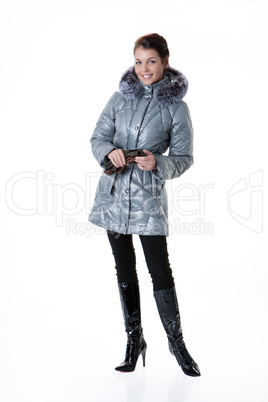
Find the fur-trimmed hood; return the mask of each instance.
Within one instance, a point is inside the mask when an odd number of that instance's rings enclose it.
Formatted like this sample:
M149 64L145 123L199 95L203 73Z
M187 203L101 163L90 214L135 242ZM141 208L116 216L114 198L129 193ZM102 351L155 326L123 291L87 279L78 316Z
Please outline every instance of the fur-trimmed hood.
M168 105L180 102L187 92L188 88L188 81L186 77L179 71L173 68L169 67L165 69L164 74L163 80L157 83L151 85L156 85L156 96L159 102L164 105ZM131 100L135 98L143 95L146 87L139 79L133 66L124 73L122 77L119 85L119 89L121 93L126 99Z

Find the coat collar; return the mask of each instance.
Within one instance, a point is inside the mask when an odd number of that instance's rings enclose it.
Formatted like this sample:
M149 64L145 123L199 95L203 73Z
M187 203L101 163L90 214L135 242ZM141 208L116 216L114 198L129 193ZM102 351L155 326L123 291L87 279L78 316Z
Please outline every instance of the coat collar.
M165 70L164 74L164 78L160 81L154 84L147 86L142 83L139 79L135 72L134 67L131 67L124 73L122 77L119 85L119 89L121 93L127 100L131 100L144 94L146 90L153 87L156 91L156 96L159 102L164 105L168 105L180 102L185 95L188 89L188 81L184 75L179 71L173 68L169 67Z

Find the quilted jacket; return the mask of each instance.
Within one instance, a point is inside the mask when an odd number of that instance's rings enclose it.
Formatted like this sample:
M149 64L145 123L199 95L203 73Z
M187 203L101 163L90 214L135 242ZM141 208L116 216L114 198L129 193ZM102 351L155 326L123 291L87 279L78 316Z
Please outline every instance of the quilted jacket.
M193 164L193 131L191 119L187 104L182 100L188 90L188 81L182 73L170 67L165 70L163 79L151 85L144 85L138 78L133 67L123 74L119 86L119 91L113 94L97 121L96 127L90 140L93 154L102 168L107 160L108 153L114 149L146 149L153 153L157 161L156 169L151 171L141 171L135 163L126 166L120 175L113 174L109 176L102 172L97 188L94 203L88 219L91 223L115 232L125 234L154 235L163 235L168 236L168 209L167 194L165 188L165 181L179 177Z

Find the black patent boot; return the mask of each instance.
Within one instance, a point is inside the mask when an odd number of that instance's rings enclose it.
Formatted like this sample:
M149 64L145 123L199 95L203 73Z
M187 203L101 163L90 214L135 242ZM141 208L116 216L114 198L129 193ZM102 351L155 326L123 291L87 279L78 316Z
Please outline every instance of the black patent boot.
M175 285L173 288L155 291L154 290L154 295L161 320L168 337L169 345L170 352L174 355L177 361L185 374L191 376L195 377L201 375L199 368L197 364L192 358L189 353L185 345L182 332L178 304L176 294Z
M141 324L140 302L139 287L138 282L128 284L124 283L118 284L125 326L127 334L127 344L125 358L124 362L115 368L115 370L123 372L132 372L135 370L137 361L140 355L142 354L143 360L143 366L145 366L145 357L146 353L147 345L144 339Z

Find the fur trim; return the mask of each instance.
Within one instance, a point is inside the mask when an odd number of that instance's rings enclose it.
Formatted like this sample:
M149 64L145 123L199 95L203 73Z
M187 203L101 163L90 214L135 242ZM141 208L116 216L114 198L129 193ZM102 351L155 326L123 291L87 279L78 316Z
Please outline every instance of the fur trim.
M170 81L165 85L159 86L156 90L156 95L159 102L164 105L168 105L180 102L187 92L188 88L188 81L184 75L179 71L173 68L169 67L164 71L164 78L167 77ZM126 99L131 100L137 97L142 96L144 92L144 88L135 71L133 66L124 73L122 77L119 85L119 89L121 93Z

